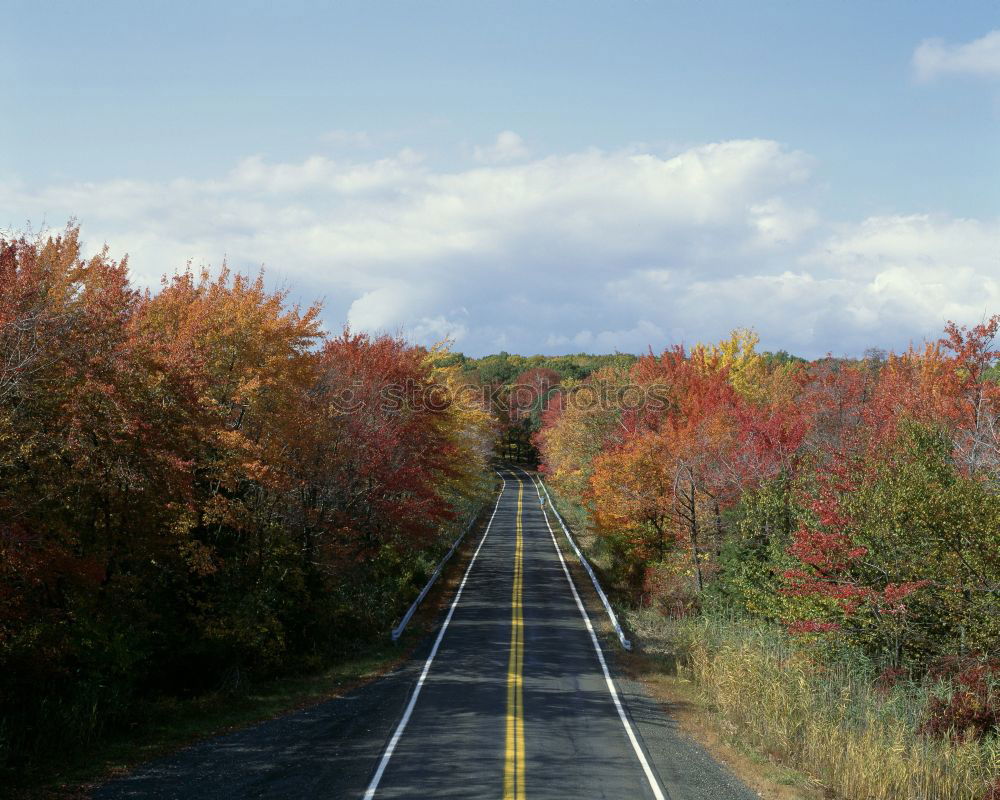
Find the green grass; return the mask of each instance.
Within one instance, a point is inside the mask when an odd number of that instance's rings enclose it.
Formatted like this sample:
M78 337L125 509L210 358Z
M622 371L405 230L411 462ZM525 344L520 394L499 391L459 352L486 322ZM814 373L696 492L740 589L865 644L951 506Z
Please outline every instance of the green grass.
M590 515L582 505L568 500L557 492L547 481L546 485L556 509L565 521L578 545L597 574L604 590L615 596L621 594L621 588L610 578L616 571L613 555L603 539L594 530ZM558 522L553 520L554 526L558 527Z

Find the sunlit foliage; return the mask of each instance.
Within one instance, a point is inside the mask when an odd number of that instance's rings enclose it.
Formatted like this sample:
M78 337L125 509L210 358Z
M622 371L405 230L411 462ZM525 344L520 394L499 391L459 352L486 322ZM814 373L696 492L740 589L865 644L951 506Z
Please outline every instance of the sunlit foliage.
M56 237L0 239L0 675L0 767L22 763L37 751L85 741L128 718L138 697L159 693L191 693L222 686L234 689L280 670L318 665L386 630L412 597L445 540L482 501L494 426L481 401L454 402L460 367L446 365L447 351L413 347L397 337L323 333L318 306L299 308L266 286L263 276L187 270L166 279L157 292L139 292L129 282L128 266L103 253L83 261L76 227Z

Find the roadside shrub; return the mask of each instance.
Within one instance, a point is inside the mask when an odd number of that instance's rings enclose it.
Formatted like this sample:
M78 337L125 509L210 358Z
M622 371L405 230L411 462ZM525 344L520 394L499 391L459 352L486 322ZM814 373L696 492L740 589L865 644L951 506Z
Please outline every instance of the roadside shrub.
M862 800L1000 800L996 779L1000 762L1000 736L988 732L981 738L927 735L920 727L934 694L932 688L897 676L892 686L878 687L878 669L857 649L846 644L834 650L828 641L790 636L778 625L706 615L671 620L649 609L631 614L627 620L649 652L675 657L681 677L691 680L718 715L727 737L743 746L750 742L759 751L807 773L838 796ZM983 675L962 672L964 683L956 683L954 694L977 691L986 679Z
M968 665L951 677L950 690L946 696L932 696L927 706L925 719L921 726L922 732L933 735L957 738L983 738L989 734L1000 732L1000 661L993 661Z
M681 618L698 612L700 608L700 596L693 585L689 570L674 563L668 562L645 566L641 597L643 606L655 609L664 615L673 618Z

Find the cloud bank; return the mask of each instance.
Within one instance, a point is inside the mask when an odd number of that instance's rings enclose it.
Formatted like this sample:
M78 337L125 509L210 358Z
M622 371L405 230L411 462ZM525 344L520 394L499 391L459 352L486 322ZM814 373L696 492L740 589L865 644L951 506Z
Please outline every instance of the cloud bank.
M465 169L433 169L412 149L359 161L315 156L291 163L274 163L258 155L246 158L212 180L116 181L28 188L15 182L0 183L0 225L22 228L26 221L56 225L75 215L92 250L107 241L115 254L128 252L137 282L152 285L188 261L253 269L264 263L270 276L305 298L324 297L329 328L347 321L357 329L398 331L427 344L450 335L466 353L659 350L671 342L719 339L735 326L754 326L767 346L808 356L859 353L867 346L899 347L939 332L946 317L969 322L1000 308L1000 222L922 215L874 217L853 222L824 219L815 201L818 194L811 156L770 140L731 140L669 153L595 150L532 158L522 138L508 131L475 153Z

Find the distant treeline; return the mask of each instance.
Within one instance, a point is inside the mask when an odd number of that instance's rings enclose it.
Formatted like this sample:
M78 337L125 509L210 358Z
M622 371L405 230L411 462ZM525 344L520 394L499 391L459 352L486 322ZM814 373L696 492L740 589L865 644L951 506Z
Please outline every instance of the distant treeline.
M630 369L640 357L634 354L620 353L598 355L583 353L555 356L536 355L524 356L502 352L478 358L469 357L459 352L454 352L445 357L445 363L459 365L466 376L486 384L512 385L517 383L520 376L531 371L540 369L553 371L561 381L578 381L603 368ZM766 363L784 364L790 362L805 362L802 358L780 351L772 353L764 351L759 354Z
M533 440L542 423L542 414L556 390L566 391L587 385L589 377L597 373L627 374L641 360L640 356L627 353L522 356L503 352L472 359L459 352L452 352L443 357L443 363L460 368L462 377L469 384L483 387L483 394L498 425L497 452L504 457L536 464L539 456ZM806 360L783 351L765 352L754 354L768 368L792 364L805 364Z

